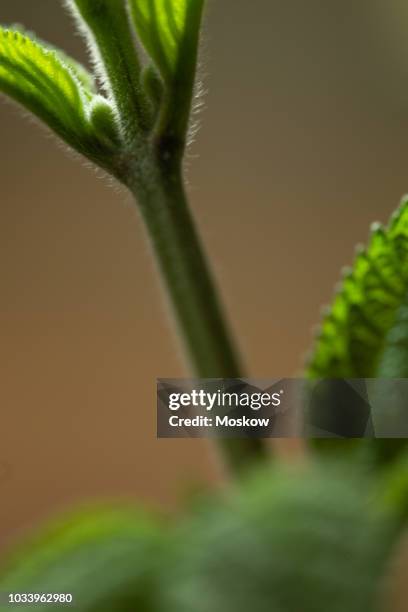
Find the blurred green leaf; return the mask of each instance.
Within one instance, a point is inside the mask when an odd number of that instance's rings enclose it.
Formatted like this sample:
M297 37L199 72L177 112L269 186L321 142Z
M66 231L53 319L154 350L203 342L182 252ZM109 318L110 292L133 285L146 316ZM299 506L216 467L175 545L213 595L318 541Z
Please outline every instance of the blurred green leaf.
M308 375L318 378L366 378L378 376L380 363L387 345L387 338L397 323L398 314L406 300L408 291L408 199L405 198L397 212L393 217L388 227L375 225L368 247L360 250L352 268L345 273L343 281L332 306L324 318L312 357L308 367ZM388 368L387 375L391 377L398 376L398 368L394 361L394 368ZM403 342L408 342L408 326L404 325Z
M69 593L73 595L75 609L79 612L134 612L138 610L145 612L152 610L155 591L154 578L161 554L162 536L160 529L153 521L132 510L113 509L90 512L74 515L52 527L14 555L0 575L0 592L49 593ZM5 605L2 610L18 610L21 606ZM38 604L36 610L50 610L50 605Z
M397 312L394 324L388 333L385 339L385 344L378 370L378 376L388 378L408 378L408 289L407 294L402 304Z
M405 452L390 466L383 470L380 474L378 480L378 486L380 494L380 500L384 507L395 513L399 517L401 524L406 525L408 518L408 453Z
M381 579L394 538L388 519L374 508L366 483L338 469L308 466L279 467L266 471L231 495L223 502L201 512L192 523L180 530L174 544L176 555L172 563L166 565L162 589L164 595L162 610L168 612L291 612L356 612L377 610L381 588Z

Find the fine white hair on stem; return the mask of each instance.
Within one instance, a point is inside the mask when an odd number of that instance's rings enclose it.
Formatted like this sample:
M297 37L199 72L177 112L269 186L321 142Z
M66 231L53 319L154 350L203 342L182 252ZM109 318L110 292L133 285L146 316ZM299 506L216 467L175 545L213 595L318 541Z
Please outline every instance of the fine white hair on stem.
M90 58L94 73L97 78L101 88L106 94L113 108L116 115L118 116L118 110L115 101L110 80L106 72L105 66L99 50L99 48L93 33L82 17L78 8L73 0L63 0L65 5L69 12L73 17L79 31L85 41Z
M201 116L206 107L205 97L208 93L208 88L204 87L204 83L208 74L205 68L208 51L207 39L204 33L204 26L202 26L199 43L198 54L198 58L196 70L196 74L193 91L189 121L186 137L186 146L183 163L185 182L189 184L188 174L191 161L197 157L197 154L192 153L191 149L201 128L202 124Z

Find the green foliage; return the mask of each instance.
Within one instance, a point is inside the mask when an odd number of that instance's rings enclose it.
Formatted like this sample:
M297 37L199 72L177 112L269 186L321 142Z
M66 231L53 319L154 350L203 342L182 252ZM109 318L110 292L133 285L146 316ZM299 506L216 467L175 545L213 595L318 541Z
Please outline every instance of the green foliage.
M262 471L241 482L239 488L230 488L222 499L203 500L191 517L187 517L167 535L153 521L130 510L108 510L77 515L64 520L14 555L0 576L0 591L73 593L76 609L83 612L235 612L251 610L255 612L359 612L373 612L380 603L380 594L387 561L396 535L394 526L395 505L386 503L386 487L382 485L380 493L356 474L351 478L338 466L310 466L276 466L274 470Z
M92 93L92 81L85 69L65 55L45 46L21 31L0 28L0 90L15 100L42 120L69 144L88 157L102 166L106 165L112 154L104 139L100 140L96 127L90 119L90 108L100 102L100 97Z
M86 131L86 123L85 102L83 98L83 89L65 63L54 53L18 31L0 29L0 85L2 90L19 101L35 114L43 119L58 132L62 133L65 138L70 139Z
M0 91L14 99L42 120L68 144L122 181L128 183L130 173L135 176L135 154L137 164L146 163L146 156L152 156L152 162L170 157L178 164L184 151L191 108L197 60L199 33L204 0L163 0L130 2L130 8L127 0L63 0L76 18L80 30L84 33L93 59L95 75L90 73L80 64L60 50L49 45L20 29L0 29ZM149 57L147 63L140 56L135 39L136 29ZM105 97L98 95L96 80L105 91ZM158 145L159 157L153 150L152 144Z
M398 376L407 369L404 351L394 350L392 356L386 357L386 365L382 365L389 344L402 348L408 339L408 329L404 310L408 289L408 199L404 199L399 209L393 217L388 227L377 225L373 228L369 246L360 250L354 263L353 269L346 272L342 285L331 308L325 316L308 370L310 376L318 378L366 378L378 376L384 366L386 375L392 377Z
M390 466L383 470L379 476L378 480L378 484L380 499L386 509L395 513L402 525L406 526L408 519L408 453L405 452Z
M388 378L408 378L408 289L404 300L396 314L394 324L386 336L384 348L378 371L378 376Z
M200 29L204 0L129 0L132 16L141 41L163 79L167 95L161 119L161 130L170 141L184 141L190 112L195 77Z
M36 37L34 33L24 29L21 25L15 25L12 29L13 31L18 32L24 36L36 41L37 44L43 48L56 54L66 66L68 66L82 86L85 94L90 100L93 95L97 93L95 80L93 74L87 70L85 66L75 60L60 49Z
M406 377L408 370L407 348L408 330L406 305L408 290L408 198L404 198L387 227L378 224L374 225L368 247L359 250L352 269L346 270L343 281L332 306L325 315L307 372L312 378L367 378L384 377L391 378ZM406 439L375 439L361 441L357 444L351 440L339 441L335 443L331 440L320 440L314 444L321 451L331 453L335 447L338 452L348 454L351 460L364 460L375 470L382 465L391 464L406 447Z
M0 592L49 593L71 593L74 598L74 608L80 612L133 612L138 609L147 612L153 610L155 591L154 577L163 545L163 537L156 523L134 511L113 509L74 515L50 528L14 555L0 576ZM16 610L22 607L17 605L4 605L4 610ZM51 606L38 604L36 610L49 610Z
M127 0L69 0L68 5L79 18L80 27L85 22L87 26L85 33L91 49L95 65L110 98L115 105L122 124L122 134L130 147L143 140L144 135L154 132L155 137L167 153L180 156L184 150L191 108L197 60L200 27L204 0L129 0L133 25L150 59L147 67L143 65L134 42L134 35L126 9Z
M250 609L256 612L355 612L375 610L385 564L393 538L391 514L405 514L406 484L401 471L384 484L381 508L389 508L390 516L377 513L371 496L359 480L340 470L310 465L298 471L279 466L230 492L224 502L216 502L175 530L171 544L155 523L131 511L102 511L74 516L48 531L11 558L0 575L0 592L72 592L79 612L238 612ZM97 94L97 79L71 58L24 33L0 29L0 90L40 118L66 142L128 185L142 201L142 211L153 238L179 318L201 374L235 372L238 368L185 204L179 165L184 149L193 95L200 29L204 0L67 0L91 48L96 74L107 95ZM405 372L406 327L408 200L387 228L375 228L368 248L360 253L322 327L322 331L309 370L311 377L369 377L381 372ZM230 440L228 444L235 469L254 453L253 441ZM136 32L149 58L145 64L134 41Z
M79 27L84 33L91 52L96 72L110 100L114 105L121 124L122 136L129 146L140 140L144 131L149 127L148 107L145 95L140 86L140 75L141 67L126 7L126 0L67 0L67 5L77 19Z
M289 468L279 466L273 471L265 471L228 497L225 502L203 511L189 524L179 530L175 544L175 560L167 564L163 587L164 597L162 610L168 612L309 612L356 612L376 610L380 604L381 578L394 536L372 504L373 500L365 485L342 470L319 467Z
M203 0L130 0L132 13L140 37L144 45L166 82L171 83L179 77L186 79L185 68L186 64L191 65L190 53L194 57L196 55L203 4Z
M142 76L143 87L152 103L154 112L158 113L160 109L161 101L162 103L164 93L163 88L163 84L155 68L151 64L144 69Z
M114 150L120 148L121 144L120 137L113 108L102 96L95 96L90 106L89 113L90 122L98 136L99 140L109 149Z

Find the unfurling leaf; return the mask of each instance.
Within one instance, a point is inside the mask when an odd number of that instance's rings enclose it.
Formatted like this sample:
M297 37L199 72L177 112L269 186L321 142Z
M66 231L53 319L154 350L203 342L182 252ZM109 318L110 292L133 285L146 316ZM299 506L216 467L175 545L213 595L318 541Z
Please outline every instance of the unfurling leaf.
M73 608L79 612L132 612L136 610L151 612L153 608L155 566L160 556L161 546L161 532L153 521L133 511L113 509L72 516L54 527L49 528L33 542L17 553L0 574L0 591L7 592L73 594ZM37 611L47 610L55 607L45 603L35 605ZM20 609L20 605L5 605L4 609L11 611ZM54 609L65 607L57 604Z
M81 153L104 166L106 158L112 153L106 147L106 142L99 140L98 135L89 117L95 98L100 99L93 92L92 79L84 68L61 52L46 46L24 33L18 30L0 28L0 91L16 101L42 120L66 142Z
M388 227L376 225L373 229L369 245L358 253L352 269L346 273L341 288L323 321L314 352L308 368L309 373L312 377L335 378L366 378L380 376L388 345L397 343L400 349L408 343L408 326L404 312L408 291L408 200L406 197L397 212L393 217ZM387 377L398 377L401 373L402 367L407 368L404 355L399 351L404 363L399 362L395 352L392 358L388 357L386 373Z
M164 125L162 130L169 132L168 136L176 138L184 138L190 112L196 69L200 29L204 0L129 0L134 23L140 38L147 52L156 66L164 82L168 93L167 108L167 116L163 118Z

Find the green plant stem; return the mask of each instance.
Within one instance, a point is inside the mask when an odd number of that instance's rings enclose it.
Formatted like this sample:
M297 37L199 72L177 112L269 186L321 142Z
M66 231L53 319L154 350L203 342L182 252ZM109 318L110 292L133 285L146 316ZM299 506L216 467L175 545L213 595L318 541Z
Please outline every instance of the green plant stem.
M224 319L215 288L185 195L181 171L165 168L161 171L152 171L148 173L148 180L138 179L131 187L139 205L167 292L170 297L177 322L193 367L194 374L202 378L238 378L242 376L239 360ZM218 439L227 464L231 470L238 473L250 466L255 461L266 455L267 449L264 440L244 438Z

